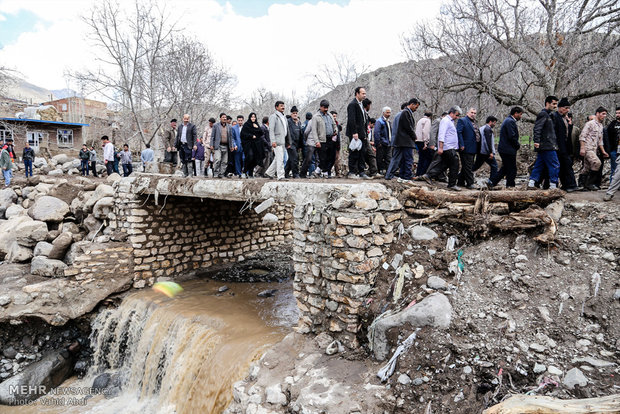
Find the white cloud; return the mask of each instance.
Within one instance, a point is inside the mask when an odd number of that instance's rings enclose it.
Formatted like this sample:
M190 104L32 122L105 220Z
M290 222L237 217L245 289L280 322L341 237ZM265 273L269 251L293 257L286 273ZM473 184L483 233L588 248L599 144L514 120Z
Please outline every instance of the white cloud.
M313 73L323 64L329 64L333 54L346 54L374 69L404 60L398 36L410 28L417 19L433 17L438 12L439 2L432 0L352 0L344 6L321 2L314 4L275 4L270 6L266 15L257 17L239 16L229 3L223 5L213 0L166 1L165 6L179 26L203 41L214 54L239 79L235 93L243 97L260 87L289 94L294 90L299 95L304 95L310 80L306 74ZM0 2L0 13L13 13L22 8L31 11L50 23L45 27L38 26L34 31L22 34L15 43L0 50L0 60L16 67L33 83L48 88L66 87L63 73L67 68L76 69L93 63L93 56L86 40L87 30L79 16L87 12L95 0L83 1L11 1Z

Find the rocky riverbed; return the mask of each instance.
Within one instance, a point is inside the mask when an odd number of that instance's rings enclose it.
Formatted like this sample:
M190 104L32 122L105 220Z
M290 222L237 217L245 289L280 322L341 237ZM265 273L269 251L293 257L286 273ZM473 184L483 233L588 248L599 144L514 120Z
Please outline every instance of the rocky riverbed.
M347 351L325 333L314 339L293 334L267 354L234 389L235 402L229 409L230 413L334 412L339 413L479 413L511 394L545 395L568 399L604 396L620 393L620 323L619 229L620 205L574 199L553 205L558 224L556 245L541 246L528 234L496 234L482 241L455 225L419 226L417 222L409 222L384 266L375 287L365 299L365 310L362 316L361 350ZM409 346L393 362L391 375L388 361L402 344Z

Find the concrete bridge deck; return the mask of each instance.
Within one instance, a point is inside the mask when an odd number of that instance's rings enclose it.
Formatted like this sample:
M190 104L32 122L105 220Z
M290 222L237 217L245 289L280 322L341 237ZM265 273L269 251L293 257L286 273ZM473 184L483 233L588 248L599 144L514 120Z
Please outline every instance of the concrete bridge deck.
M320 180L306 179L297 179L289 181L275 181L261 178L249 179L221 179L201 177L181 177L159 174L141 174L121 181L121 191L130 192L134 194L147 194L161 196L175 196L205 198L235 201L245 201L249 200L262 201L272 197L278 202L290 204L324 203L336 195L347 194L352 197L365 198L372 194L374 198L381 197L389 197L392 193L384 183L377 181L357 181L341 179Z

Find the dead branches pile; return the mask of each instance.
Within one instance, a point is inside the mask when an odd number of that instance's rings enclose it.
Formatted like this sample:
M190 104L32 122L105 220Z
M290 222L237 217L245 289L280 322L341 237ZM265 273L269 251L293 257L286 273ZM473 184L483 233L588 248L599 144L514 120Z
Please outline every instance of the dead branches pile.
M529 230L539 228L544 228L544 232L535 238L539 242L547 244L553 242L556 229L556 223L543 208L555 200L563 197L564 193L560 190L520 191L465 191L457 193L439 189L430 190L425 187L414 187L404 192L406 212L410 215L419 219L421 223L444 222L468 226L474 231L484 236L491 230L508 231Z

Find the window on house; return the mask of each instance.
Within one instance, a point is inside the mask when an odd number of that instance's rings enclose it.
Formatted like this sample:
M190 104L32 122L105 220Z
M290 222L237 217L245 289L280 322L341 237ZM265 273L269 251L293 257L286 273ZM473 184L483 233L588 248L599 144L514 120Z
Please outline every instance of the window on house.
M73 147L73 130L66 130L58 129L57 132L57 142L59 147Z
M35 151L36 152L38 151L41 145L46 145L46 141L48 136L48 132L34 131L27 131L27 138L30 145Z
M13 132L11 129L4 125L0 125L0 142L4 142L5 140L9 138L13 139Z
M62 105L62 109L60 109L64 112L68 111L67 110L67 104L63 103Z

